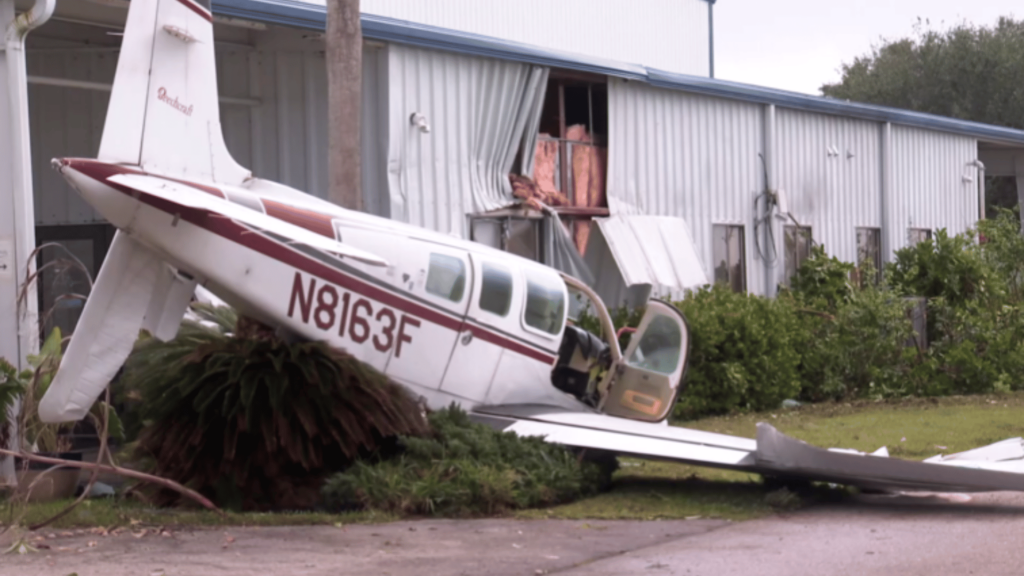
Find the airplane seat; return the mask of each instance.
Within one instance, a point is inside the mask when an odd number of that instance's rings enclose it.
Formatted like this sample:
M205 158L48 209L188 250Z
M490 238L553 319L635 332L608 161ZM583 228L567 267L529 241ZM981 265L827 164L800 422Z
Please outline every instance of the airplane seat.
M554 387L585 402L592 400L594 386L591 381L591 368L598 364L610 364L609 346L597 336L576 326L566 325L558 352L558 357L552 372L551 380Z

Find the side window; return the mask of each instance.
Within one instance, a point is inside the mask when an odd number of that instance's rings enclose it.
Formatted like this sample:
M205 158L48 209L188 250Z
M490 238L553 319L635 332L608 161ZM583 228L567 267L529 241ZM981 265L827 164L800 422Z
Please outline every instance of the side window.
M641 340L628 361L630 365L664 374L671 374L675 371L679 364L682 347L682 336L678 325L670 319L663 316L655 318L644 331Z
M428 275L425 288L427 292L455 302L461 301L465 292L466 276L466 270L464 262L459 258L447 255L431 253Z
M508 314L512 296L512 275L505 267L488 263L482 263L482 281L479 305L481 309L503 317Z
M812 244L812 229L809 227L785 226L784 230L785 264L785 282L788 286L790 280L796 273L803 261L809 257Z
M908 245L911 246L916 245L917 243L926 241L932 239L932 233L930 229L919 229L911 228L907 230L907 237Z
M716 283L723 283L729 286L735 292L741 293L746 291L746 278L744 244L744 227L736 225L713 225L712 234L714 273L714 279Z
M526 305L524 309L524 321L527 326L547 333L556 335L561 331L565 315L565 286L560 279L556 281L548 276L527 272L527 286Z

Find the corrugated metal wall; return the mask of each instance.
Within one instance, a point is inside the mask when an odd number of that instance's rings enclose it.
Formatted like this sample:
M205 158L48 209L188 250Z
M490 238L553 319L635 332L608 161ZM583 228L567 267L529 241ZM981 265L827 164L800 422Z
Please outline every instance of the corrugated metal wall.
M891 227L891 241L894 249L907 246L907 228L947 229L950 234L962 233L975 224L978 218L977 175L976 169L967 165L978 156L977 142L971 138L928 130L899 126L892 126L893 167L889 222ZM964 182L964 176L970 176L971 182Z
M482 179L489 174L496 158L480 157L481 151L492 150L491 139L500 139L507 126L496 112L512 110L522 96L523 87L531 69L528 64L397 45L388 48L389 100L388 176L392 204L391 217L441 232L463 235L468 214L501 207L500 198L487 198L494 206L482 205L481 191L492 191L492 182ZM431 128L428 134L409 124L413 113L422 114Z
M221 106L221 120L228 148L239 163L252 169L256 176L277 181L325 198L327 182L327 103L326 70L322 43L302 39L300 31L276 29L266 33L255 47L218 47L218 77L221 96L260 100L260 106L230 104ZM50 158L61 156L95 157L98 149L110 92L31 84L29 88L37 224L44 225L101 222L102 218L67 186L66 182L48 166ZM369 46L364 49L364 105L363 156L364 195L368 212L388 215L385 165L387 130L386 105L386 49ZM116 67L117 50L46 50L29 51L27 60L29 75L112 84Z
M747 256L747 285L752 289L763 284L761 265L754 260L753 227L753 199L763 187L762 167L758 157L763 145L763 119L760 105L696 95L652 87L645 84L612 79L609 84L609 150L608 197L624 197L637 200L641 213L683 217L690 225L698 252L704 262L706 275L713 279L711 243L712 225L717 224L736 224L745 226L745 249Z
M89 223L103 221L101 217L67 185L66 181L50 167L50 158L69 156L95 157L98 151L110 93L29 84L30 129L36 221L39 225ZM54 77L86 81L111 83L116 65L116 52L82 50L77 52L61 51L34 53L30 51L27 56L28 75Z
M516 2L493 0L361 0L361 10L367 13L510 40L552 49L589 55L681 73L707 76L709 67L708 36L708 4L703 0L645 0L640 3L628 0L520 0Z
M764 188L763 168L757 154L768 152L770 187L785 192L790 213L803 225L812 227L814 240L823 245L828 253L850 263L857 260L857 227L880 228L891 238L891 251L907 245L907 228L946 228L952 233L963 232L977 221L976 170L966 165L977 157L977 142L972 138L901 126L891 127L891 156L887 210L882 207L885 124L689 94L616 79L609 80L609 154L608 195L614 213L617 200L636 207L638 213L681 216L690 224L699 253L708 269L712 258L711 233L713 224L739 224L744 226L748 290L758 293L771 292L784 275L784 222L772 219L777 257L768 279L754 240L754 199ZM773 141L765 151L765 135Z
M880 124L873 122L781 109L776 112L775 146L772 154L774 179L771 186L786 193L791 214L804 226L811 226L815 242L823 245L829 254L849 262L855 262L857 257L856 227L881 228L880 188L881 184L881 146Z

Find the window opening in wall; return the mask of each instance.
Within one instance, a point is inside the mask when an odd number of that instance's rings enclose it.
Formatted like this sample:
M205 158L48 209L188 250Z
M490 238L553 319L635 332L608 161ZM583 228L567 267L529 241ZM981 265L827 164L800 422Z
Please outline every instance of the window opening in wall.
M930 229L912 228L907 229L907 237L908 245L911 246L915 245L920 242L932 239L932 232Z
M466 276L466 270L464 262L459 258L443 254L431 253L428 275L425 288L428 293L456 302L461 301L465 290Z
M539 262L543 262L543 220L539 218L532 218L506 215L502 216L470 216L470 239L477 242Z
M813 239L811 227L795 226L785 226L784 232L785 252L785 282L787 286L791 279L804 261L809 257Z
M534 166L534 179L547 204L552 206L565 218L578 250L583 253L589 235L592 216L607 216L606 183L608 112L607 78L595 75L552 70L549 79L542 113Z
M712 232L714 275L714 282L728 285L734 292L746 292L746 286L744 230L743 225L713 225Z
M506 267L484 262L482 266L482 281L479 305L480 309L503 317L509 312L512 295L512 275Z
M872 271L871 281L876 285L881 281L882 269L880 234L880 228L857 228L857 269L858 285L869 279L863 276L864 272L870 267Z

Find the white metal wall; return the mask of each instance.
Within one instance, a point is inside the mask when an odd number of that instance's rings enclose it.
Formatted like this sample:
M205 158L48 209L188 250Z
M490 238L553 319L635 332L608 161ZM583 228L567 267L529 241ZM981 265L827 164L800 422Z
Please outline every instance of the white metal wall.
M481 157L480 150L493 150L492 140L509 136L500 133L508 128L496 115L496 109L509 110L520 97L531 67L527 64L392 44L388 49L388 105L389 125L387 166L392 204L391 217L444 233L463 235L467 214L501 207L501 198L486 198L488 205L481 200L481 191L493 189L487 175L493 175L494 158ZM409 124L414 112L423 115L431 128L428 134ZM507 203L513 202L509 193Z
M908 245L907 228L946 229L951 235L963 232L975 224L978 218L977 175L976 169L967 165L978 156L977 142L972 138L922 129L900 126L892 126L893 168L889 223L891 227L891 240L894 250ZM965 181L964 176L969 176L971 181Z
M500 0L361 0L361 10L367 13L509 40L551 49L610 59L680 73L707 76L709 71L708 32L708 4L703 0L645 0L638 2L626 0L522 0L511 2Z
M812 227L815 241L824 245L827 253L849 262L857 261L857 227L881 228L893 251L907 244L907 228L948 229L951 234L965 231L977 221L976 170L967 164L977 157L977 142L973 138L902 126L892 126L890 147L883 146L886 124L695 95L612 78L609 82L609 155L608 194L612 212L681 216L688 221L706 269L712 260L711 233L713 224L744 225L748 290L757 293L772 293L784 275L783 221L773 219L777 260L767 273L754 240L754 199L765 187L759 152L767 155L770 187L785 192L790 213L803 225ZM883 174L887 149L891 174Z
M690 226L697 249L709 278L713 278L711 234L714 223L744 225L748 288L754 290L763 285L763 265L754 257L756 250L753 241L753 200L763 188L762 166L758 156L763 146L763 119L760 105L690 94L678 91L656 88L642 83L611 79L609 83L609 148L608 199L619 198L636 203L640 214L682 216Z
M857 257L856 227L881 228L880 188L881 184L881 136L879 123L784 109L776 112L775 146L772 152L773 172L772 188L786 192L790 212L802 225L811 226L814 240L823 245L829 254L849 262L855 262ZM777 236L781 254L782 250L782 236Z

